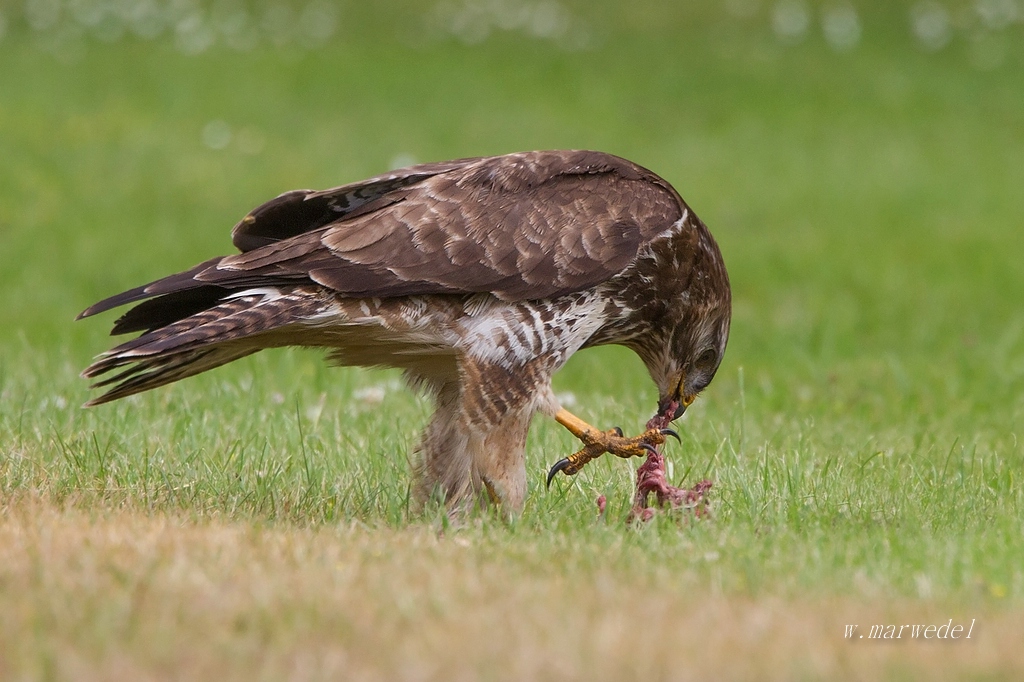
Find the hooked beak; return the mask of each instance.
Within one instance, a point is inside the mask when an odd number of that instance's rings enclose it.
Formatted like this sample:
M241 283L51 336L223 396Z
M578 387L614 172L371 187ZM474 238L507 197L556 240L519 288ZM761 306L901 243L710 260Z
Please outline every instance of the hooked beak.
M695 399L697 395L684 395L685 373L681 372L677 375L672 377L670 384L673 388L669 395L664 397L659 400L659 415L668 416L670 421L678 419Z

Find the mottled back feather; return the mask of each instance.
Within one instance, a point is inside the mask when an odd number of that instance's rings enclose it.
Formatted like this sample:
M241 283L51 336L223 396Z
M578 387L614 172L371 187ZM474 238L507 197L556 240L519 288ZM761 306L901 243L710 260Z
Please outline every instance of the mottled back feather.
M209 260L191 269L101 301L80 314L81 318L145 298L196 289L195 295L179 295L170 302L184 310L201 305L222 289L224 294L249 287L314 282L346 296L383 298L423 294L468 294L488 292L505 301L537 300L588 289L619 273L645 245L680 219L685 206L672 188L653 173L620 158L596 151L531 152L416 166L358 183L320 192L302 190L286 193L255 209L234 228L233 240L243 253ZM150 328L166 319L138 312L117 329L130 330Z
M665 231L682 216L683 204L673 190L656 176L622 159L593 152L533 152L412 168L395 180L388 176L310 196L313 201L345 199L342 203L349 208L362 187L388 191L369 196L355 213L341 214L337 219L292 237L297 220L283 221L282 240L225 259L195 276L199 281L227 285L244 272L275 278L303 275L342 294L355 297L388 297L421 294L460 294L489 292L506 301L542 299L589 288L620 272L636 256L641 246ZM268 223L261 232L265 240L274 232ZM298 207L297 196L289 202Z

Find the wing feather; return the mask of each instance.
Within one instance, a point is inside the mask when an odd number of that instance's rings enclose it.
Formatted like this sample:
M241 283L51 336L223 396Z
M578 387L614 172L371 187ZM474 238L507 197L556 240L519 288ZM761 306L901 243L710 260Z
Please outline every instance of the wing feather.
M477 159L461 159L452 161L419 165L397 170L359 182L326 190L295 190L287 192L259 206L244 217L232 230L233 244L242 252L250 251L318 229L337 220L363 212L370 205L393 191L437 174L457 169Z
M506 301L548 298L592 287L620 273L649 241L671 229L684 213L685 205L671 186L653 173L615 156L590 151L547 151L468 159L412 167L357 183L323 191L296 190L282 195L253 210L233 230L233 242L243 253L210 260L192 269L110 298L86 310L84 316L147 297L202 287L199 298L208 299L216 286L228 292L244 287L311 280L347 296L384 298L409 295L490 293ZM148 324L131 319L133 328Z

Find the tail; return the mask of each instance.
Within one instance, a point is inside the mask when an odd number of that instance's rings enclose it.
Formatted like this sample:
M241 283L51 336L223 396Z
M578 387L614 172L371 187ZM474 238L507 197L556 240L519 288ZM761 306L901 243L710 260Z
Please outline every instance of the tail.
M290 330L323 312L328 304L319 286L262 287L233 291L217 287L205 287L169 293L144 302L133 308L115 323L113 334L145 330L143 334L100 355L81 375L87 378L96 378L118 370L123 370L93 383L92 388L114 386L100 396L87 402L86 406L98 405L177 381L214 368L269 347L297 343ZM98 304L82 315L97 312Z

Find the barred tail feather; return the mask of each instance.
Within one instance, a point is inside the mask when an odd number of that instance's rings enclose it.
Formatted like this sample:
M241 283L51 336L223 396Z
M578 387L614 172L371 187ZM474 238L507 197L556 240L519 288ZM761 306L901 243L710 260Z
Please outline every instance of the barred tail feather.
M285 345L295 340L287 330L318 314L324 308L324 301L314 288L296 288L285 292L275 287L241 291L230 295L206 309L147 332L100 355L81 375L87 378L97 378L117 370L121 371L95 382L91 388L113 387L104 394L87 402L85 406L94 406L174 382L214 368L269 347ZM159 298L143 304L152 308Z
M84 407L92 407L168 384L212 369L257 352L260 348L240 348L223 347L203 350L196 350L160 356L139 362L130 369L113 377L93 384L92 389L116 383L116 386L98 397L85 402Z

